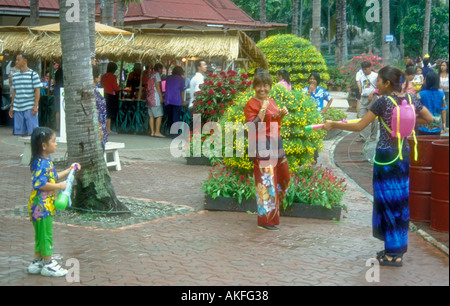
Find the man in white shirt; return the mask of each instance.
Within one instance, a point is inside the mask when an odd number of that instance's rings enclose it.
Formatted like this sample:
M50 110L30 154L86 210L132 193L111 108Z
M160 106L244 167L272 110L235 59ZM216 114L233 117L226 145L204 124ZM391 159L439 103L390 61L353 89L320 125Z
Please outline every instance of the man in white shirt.
M378 95L375 94L376 89L377 89L375 85L377 81L378 75L377 73L372 71L372 64L367 61L361 64L362 69L363 73L359 78L359 85L361 97L359 106L358 113L359 118L363 118L367 113L371 107L372 103L378 99ZM377 124L374 120L370 125L360 132L360 137L357 141L361 142L364 141L375 141L377 137Z
M190 100L189 105L188 107L190 116L192 119L190 125L191 131L193 128L193 121L194 107L193 102L195 99L195 92L200 91L200 87L199 86L204 83L204 75L206 72L208 67L205 61L201 59L196 61L195 62L195 66L197 70L196 74L194 76L190 81Z
M197 70L196 74L194 76L190 81L190 99L189 108L193 108L193 102L195 99L195 95L194 97L195 92L200 91L200 87L199 86L204 83L204 75L206 72L208 67L205 61L203 60L199 60L195 61L195 66Z

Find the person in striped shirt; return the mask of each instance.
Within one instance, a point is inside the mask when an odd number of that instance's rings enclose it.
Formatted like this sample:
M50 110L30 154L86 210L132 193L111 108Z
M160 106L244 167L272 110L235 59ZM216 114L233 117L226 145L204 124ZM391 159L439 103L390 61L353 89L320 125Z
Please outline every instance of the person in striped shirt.
M9 112L9 116L14 119L14 134L17 135L29 136L38 125L38 109L40 97L40 87L42 87L38 73L27 67L28 57L25 53L19 53L16 58L16 67L18 70L12 77L12 100Z

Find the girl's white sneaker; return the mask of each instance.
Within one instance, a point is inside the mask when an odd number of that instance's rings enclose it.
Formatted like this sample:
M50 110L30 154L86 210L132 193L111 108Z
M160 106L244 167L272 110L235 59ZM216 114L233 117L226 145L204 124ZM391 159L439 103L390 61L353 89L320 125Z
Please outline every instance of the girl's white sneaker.
M65 269L60 266L56 260L52 258L50 262L44 265L41 271L41 275L44 276L60 277L65 276L68 272L69 271Z
M40 274L42 269L44 265L44 261L43 258L35 258L30 264L27 269L28 273L34 275Z

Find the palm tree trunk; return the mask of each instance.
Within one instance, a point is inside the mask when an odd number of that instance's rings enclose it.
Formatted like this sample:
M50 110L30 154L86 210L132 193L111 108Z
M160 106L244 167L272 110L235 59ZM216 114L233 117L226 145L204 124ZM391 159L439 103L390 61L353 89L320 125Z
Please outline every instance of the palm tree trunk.
M115 25L119 27L123 27L124 26L124 22L126 3L125 5L124 0L117 0L116 3L116 21Z
M328 54L331 54L331 9L332 3L331 5L331 0L328 0L327 5L327 24L328 42Z
M293 8L292 25L292 34L298 36L298 25L299 7L299 0L293 0Z
M300 16L299 27L299 32L298 36L301 37L302 37L303 29L303 8L304 0L300 0L300 13L299 11Z
M30 26L39 26L39 0L30 0Z
M320 33L321 19L321 0L315 0L313 1L312 22L312 33L311 42L313 46L315 46L318 51L321 52L321 37Z
M424 31L423 42L422 52L423 56L429 53L430 30L431 10L432 0L426 0L425 15Z
M345 65L347 57L346 50L347 37L346 30L347 25L346 18L346 0L336 0L336 28L335 51L335 66L341 67Z
M389 65L390 65L390 42L386 42L386 35L390 35L390 0L382 0L382 52L383 62L384 66Z
M103 8L101 5L101 23L106 25L113 26L114 20L114 0L103 0Z
M260 22L263 24L267 23L266 22L266 4L265 0L260 0ZM266 31L261 31L260 34L260 39L263 40L266 38Z
M103 155L103 151L100 142L100 135L98 127L98 118L95 103L93 85L92 68L90 58L89 40L88 1L79 1L80 15L80 22L68 22L65 17L68 9L64 0L60 0L60 11L61 43L63 64L63 70L65 78L65 88L67 139L68 157L71 162L80 162L82 169L76 179L76 185L74 186L73 207L89 211L116 212L130 212L127 208L117 199Z
M95 54L95 0L88 0L88 10L89 14L88 16L89 34L89 48L91 53Z

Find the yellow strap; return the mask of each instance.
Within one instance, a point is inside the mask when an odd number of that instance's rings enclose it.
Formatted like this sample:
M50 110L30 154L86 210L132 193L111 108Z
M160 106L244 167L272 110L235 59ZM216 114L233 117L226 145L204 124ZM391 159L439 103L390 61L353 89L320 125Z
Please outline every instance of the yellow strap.
M400 130L400 110L398 105L396 106L397 110L397 130L398 146L400 154L400 160L403 160L402 149L402 147L400 147L401 143L400 141L401 137Z

